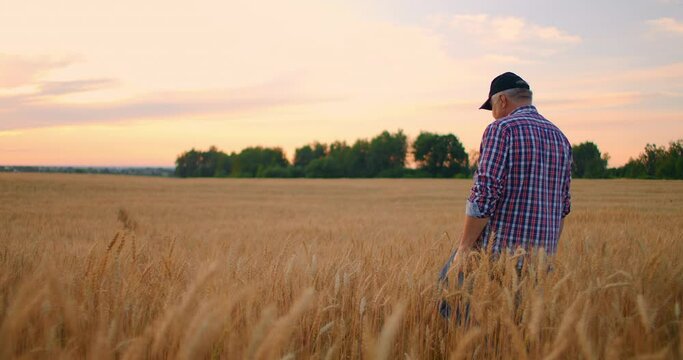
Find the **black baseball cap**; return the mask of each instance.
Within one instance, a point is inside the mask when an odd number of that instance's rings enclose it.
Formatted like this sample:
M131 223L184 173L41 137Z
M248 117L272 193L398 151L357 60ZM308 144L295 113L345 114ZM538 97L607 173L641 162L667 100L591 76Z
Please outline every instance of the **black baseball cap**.
M495 94L502 91L512 89L519 88L526 89L530 89L529 84L519 76L511 72L507 72L498 76L492 80L490 87L489 95L487 101L478 109L492 110L491 97Z

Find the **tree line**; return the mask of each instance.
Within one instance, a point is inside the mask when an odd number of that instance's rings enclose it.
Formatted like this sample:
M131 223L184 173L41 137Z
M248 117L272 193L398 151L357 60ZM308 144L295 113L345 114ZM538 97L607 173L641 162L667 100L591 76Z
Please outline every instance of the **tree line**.
M597 145L592 142L586 142L572 146L573 156L572 176L576 178L630 178L653 179L683 179L683 138L669 143L668 147L651 144L647 144L642 152L638 157L630 159L624 166L612 168L606 167L610 155L601 153Z
M179 155L176 160L176 177L266 177L295 178L300 177L319 178L428 177L469 177L471 170L468 156L458 137L452 134L437 134L423 131L410 145L405 134L400 130L394 133L386 131L370 139L358 139L352 145L340 140L328 144L316 142L295 149L294 160L290 163L281 147L248 147L239 152L225 153L213 146L206 151L192 149ZM417 167L413 168L407 167L409 154Z
M422 132L410 144L402 130L392 133L385 131L370 139L358 139L352 145L340 140L328 144L317 142L305 145L295 150L293 161L289 161L281 147L248 147L238 152L225 153L213 146L206 151L192 149L179 155L176 160L175 175L179 177L205 177L332 178L363 178L386 177L438 178L469 177L476 169L476 154L471 161L458 137L452 134L442 134ZM572 178L623 178L683 179L683 139L669 143L668 147L647 144L643 152L636 158L632 158L622 167L608 168L609 154L601 153L596 143L588 141L572 146ZM410 158L415 167L407 167Z

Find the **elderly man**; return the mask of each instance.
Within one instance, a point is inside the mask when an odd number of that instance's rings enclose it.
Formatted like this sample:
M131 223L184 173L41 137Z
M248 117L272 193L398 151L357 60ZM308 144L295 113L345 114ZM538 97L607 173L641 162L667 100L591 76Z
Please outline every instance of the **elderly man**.
M532 92L528 83L514 73L506 72L492 80L488 99L479 109L491 110L495 121L488 125L481 141L479 162L470 195L466 205L466 218L459 246L441 271L440 280L446 282L448 273L454 271L458 274L458 282L462 285L463 278L462 267L469 251L474 248L490 250L494 255L506 250L521 248L528 250L532 248L543 249L548 253L556 252L565 217L570 211L570 182L572 155L571 144L559 128L542 116L532 104ZM440 305L440 314L445 317L450 317L451 307L444 299ZM517 263L518 272L523 266L523 257ZM469 304L465 305L465 318L469 317ZM459 322L461 317L458 309L456 316Z
M542 116L532 104L532 92L527 82L514 73L508 72L497 76L491 83L488 99L479 109L491 110L495 121L488 125L484 133L480 148L480 156L474 182L466 207L466 218L459 246L442 272L443 280L454 259L456 268L460 268L469 251L474 248L490 249L494 254L506 250L541 248L548 253L555 253L565 218L570 211L570 182L572 155L570 143L558 127ZM518 270L524 261L519 259Z

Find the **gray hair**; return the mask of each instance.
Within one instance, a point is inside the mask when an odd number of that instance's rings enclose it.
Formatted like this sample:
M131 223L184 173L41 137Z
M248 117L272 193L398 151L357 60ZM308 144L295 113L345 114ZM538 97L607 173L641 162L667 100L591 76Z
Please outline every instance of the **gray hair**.
M491 96L491 102L492 104L497 101L500 95L504 95L511 100L516 103L523 102L527 102L531 103L532 99L532 91L529 89L517 88L513 88L499 92Z

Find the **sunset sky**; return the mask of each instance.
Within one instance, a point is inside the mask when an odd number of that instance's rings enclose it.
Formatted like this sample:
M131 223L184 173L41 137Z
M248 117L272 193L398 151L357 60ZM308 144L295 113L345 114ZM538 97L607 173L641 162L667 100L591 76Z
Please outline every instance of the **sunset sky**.
M650 143L662 145L683 137L683 0L603 1L455 1L433 0L323 1L197 0L105 1L67 0L57 1L0 1L0 165L172 166L177 155L185 150L215 145L228 153L251 145L280 146L292 157L295 148L315 140L324 142L372 137L381 131L402 129L413 139L421 130L457 134L467 150L478 149L484 127L492 120L490 111L477 110L487 95L491 79L504 71L514 71L530 82L539 111L561 128L573 144L591 140L611 155L610 166L620 166Z

